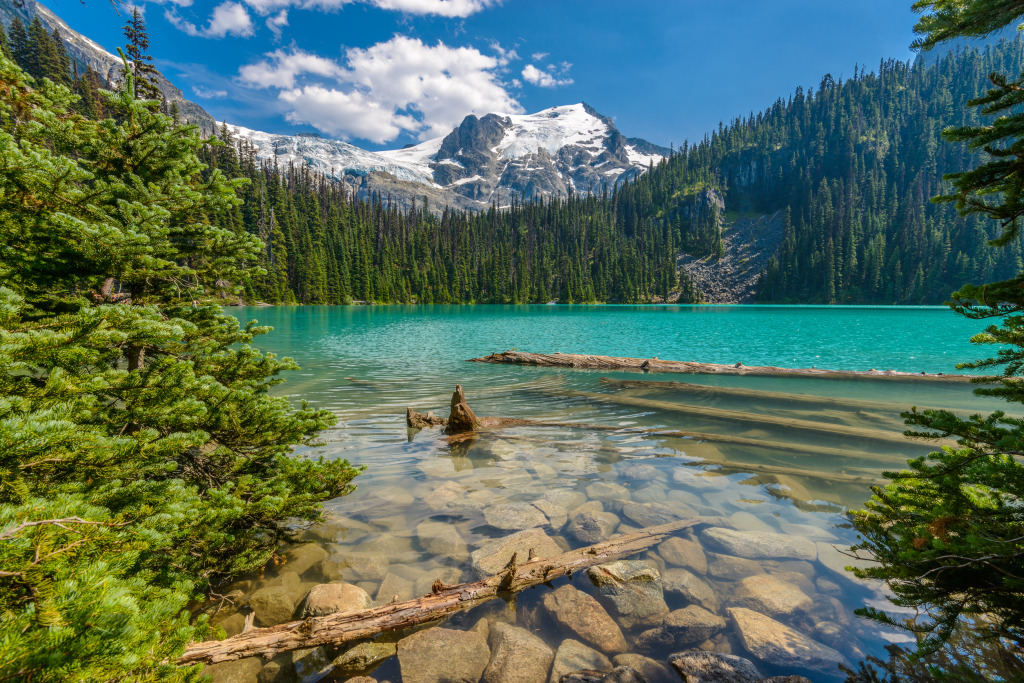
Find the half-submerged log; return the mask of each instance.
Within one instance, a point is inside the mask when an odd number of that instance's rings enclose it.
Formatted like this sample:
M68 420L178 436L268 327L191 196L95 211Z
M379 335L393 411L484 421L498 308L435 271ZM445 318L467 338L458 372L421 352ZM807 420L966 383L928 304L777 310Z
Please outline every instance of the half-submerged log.
M424 597L374 608L295 621L267 628L255 628L225 640L193 643L179 660L179 664L198 662L214 663L256 656L272 657L278 653L330 644L337 645L374 637L381 633L401 630L440 619L500 596L513 593L595 565L606 563L635 554L661 542L672 533L701 524L729 524L718 518L697 518L650 527L584 548L570 551L553 557L533 558L532 549L526 562L514 553L503 571L480 581L449 586L435 584L433 593Z
M437 426L445 426L444 432L453 440L472 438L474 434L481 430L497 429L531 424L535 421L519 418L477 417L468 404L462 385L457 385L450 402L450 415L447 419L434 416L432 412L425 414L417 412L411 407L407 407L406 419L408 428L420 429Z
M659 381L629 380L606 377L601 377L601 383L614 387L639 393L650 392L668 391L693 394L699 396L719 397L770 402L791 403L817 408L829 408L848 411L859 410L869 410L893 413L898 416L902 412L907 410L907 404L860 399L782 392L735 387L716 386L674 381Z
M833 436L841 436L887 442L905 445L909 440L900 432L891 432L875 429L850 426L827 422L818 422L772 415L744 412L679 403L646 399L612 394L566 390L547 392L561 396L585 398L617 404L650 409L684 413L690 415L738 423L755 424L761 426L778 427Z
M543 354L514 351L508 351L470 360L468 362L479 362L588 369L697 374L714 374L797 377L827 379L883 379L907 381L958 382L968 382L975 378L968 375L960 375L916 373L889 370L847 371L806 368L797 369L768 366L746 366L741 363L731 365L665 360L656 358L644 359L563 353Z

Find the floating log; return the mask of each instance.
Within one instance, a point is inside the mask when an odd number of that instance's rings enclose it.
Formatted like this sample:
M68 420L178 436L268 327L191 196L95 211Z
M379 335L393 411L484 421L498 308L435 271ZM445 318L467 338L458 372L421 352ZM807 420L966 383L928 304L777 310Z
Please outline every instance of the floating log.
M898 414L908 409L907 404L859 399L822 396L817 395L759 390L745 388L716 386L674 381L660 381L626 380L607 377L601 377L601 383L620 388L647 391L673 391L718 397L804 404L816 407L826 407L839 410L871 410L889 412Z
M741 363L732 365L664 360L656 358L644 359L563 353L543 354L514 351L508 351L470 360L468 362L479 362L587 369L697 374L712 374L814 378L821 379L882 379L907 381L956 382L969 382L976 377L966 375L934 374L903 372L891 370L846 371L811 368L795 369L766 366L746 366Z
M503 595L511 594L591 566L606 563L635 554L661 542L672 533L701 524L729 524L718 518L697 518L651 527L553 557L520 560L514 552L506 568L500 573L476 582L447 586L435 584L432 594L420 598L367 609L290 622L267 628L255 628L222 641L209 641L191 644L177 663L184 664L199 662L214 663L258 656L270 658L279 653L331 644L338 645L371 638L381 633L401 630L440 619Z
M908 439L901 433L894 433L881 430L829 423L804 420L685 404L591 392L566 390L553 392L563 396L584 398L643 408L684 413L691 415L740 423L763 425L826 434L833 436L837 435L907 445Z

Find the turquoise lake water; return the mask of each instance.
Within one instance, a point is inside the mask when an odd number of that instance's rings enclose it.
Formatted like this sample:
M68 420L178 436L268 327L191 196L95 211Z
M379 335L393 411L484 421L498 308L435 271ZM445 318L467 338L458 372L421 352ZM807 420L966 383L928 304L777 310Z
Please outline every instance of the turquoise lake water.
M466 363L467 359L509 349L848 370L884 369L953 373L957 362L988 356L995 350L971 345L968 339L986 326L939 307L603 306L392 306L228 309L242 320L255 319L276 329L256 342L262 349L293 357L303 366L276 390L333 411L340 420L316 453L368 466L354 494L326 504L328 523L309 533L328 558L296 577L305 591L318 581L350 580L380 602L419 595L437 577L448 583L476 579L480 570L470 553L522 529L538 526L563 548L586 546L572 531L572 519L584 512L600 512L616 534L647 525L651 505L671 515L716 517L742 532L782 534L816 544L816 560L777 557L749 569L782 580L807 603L770 615L781 624L854 662L902 638L851 614L857 606L886 606L885 588L857 581L841 570L845 560L839 552L857 539L843 513L864 503L881 474L935 448L935 444L906 441L899 413L913 405L969 412L991 411L1004 404L974 396L966 383L620 373ZM781 667L753 656L727 611L732 606L753 607L744 576L721 567L737 560L698 533L687 537L708 552L709 563L695 568L661 547L642 556L664 574L667 608L675 610L695 601L669 587L685 572L697 576L711 596L700 604L731 624L704 643L651 645L650 623L620 622L631 651L663 662L670 653L698 648L752 657L765 674L804 673L816 681L841 680L834 666ZM445 416L454 384L462 384L477 415L530 418L558 424L510 428L454 445L436 430L410 431L405 427L405 406ZM521 595L513 619L557 650L568 635L554 625L540 603L548 588L538 587ZM377 680L401 680L401 667L394 656L371 665ZM486 606L452 618L446 627L465 630L494 611ZM552 499L564 507L557 518L536 515ZM336 663L328 677L340 680L357 672ZM582 574L571 581L581 590L594 591ZM241 589L250 591L277 579L270 575Z

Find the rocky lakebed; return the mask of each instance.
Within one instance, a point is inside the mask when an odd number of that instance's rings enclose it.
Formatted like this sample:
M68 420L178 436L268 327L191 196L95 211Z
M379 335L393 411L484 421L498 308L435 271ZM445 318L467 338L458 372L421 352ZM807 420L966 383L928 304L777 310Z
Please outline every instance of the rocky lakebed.
M437 580L450 585L500 573L514 553L552 556L646 527L693 518L709 520L670 537L640 555L597 566L501 600L494 600L429 626L389 633L352 645L293 651L270 659L252 658L207 667L215 683L341 680L419 683L481 681L485 683L582 682L836 681L843 678L839 665L849 666L896 638L852 614L855 606L886 603L883 587L855 579L844 567L859 562L843 553L851 540L843 516L827 509L811 513L772 493L779 488L674 459L624 460L579 477L572 488L556 468L565 458L541 458L501 437L480 439L461 455L423 460L418 481L368 487L329 506L328 521L301 532L301 542L287 549L280 564L255 578L234 583L212 621L230 636L242 632L248 615L257 628L425 596Z

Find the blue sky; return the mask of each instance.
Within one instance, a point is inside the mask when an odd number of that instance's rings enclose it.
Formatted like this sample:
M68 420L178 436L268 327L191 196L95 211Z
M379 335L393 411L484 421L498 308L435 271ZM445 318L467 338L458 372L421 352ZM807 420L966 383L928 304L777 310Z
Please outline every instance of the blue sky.
M467 114L534 112L552 106L584 101L614 120L621 133L665 145L701 138L721 121L764 108L799 85L814 87L825 73L848 78L856 63L874 70L882 58L910 59L914 19L909 0L636 0L629 2L598 0L153 0L141 3L151 35L151 50L162 72L219 120L270 132L318 131L372 149L393 148L446 133ZM111 50L123 43L123 20L105 0L51 2L49 6L76 29Z

